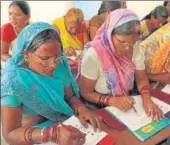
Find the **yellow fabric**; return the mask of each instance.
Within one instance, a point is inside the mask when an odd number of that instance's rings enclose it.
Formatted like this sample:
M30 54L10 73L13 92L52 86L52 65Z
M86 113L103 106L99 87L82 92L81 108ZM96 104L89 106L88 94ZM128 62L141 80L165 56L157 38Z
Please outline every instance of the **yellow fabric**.
M170 22L170 15L168 18L168 22Z
M146 23L146 20L142 20L144 21L141 21L141 33L142 37L145 37L149 35L149 31Z
M145 55L145 64L147 72L153 74L157 74L166 71L170 72L170 32L170 23L168 23L156 31L146 39L140 44L140 48L138 49L144 49Z
M64 18L62 17L60 18L55 19L52 23L53 25L53 26L57 27L59 31L61 39L64 49L70 48L70 47L76 50L81 50L83 49L83 45L77 37L78 36L72 35L67 31L65 27Z

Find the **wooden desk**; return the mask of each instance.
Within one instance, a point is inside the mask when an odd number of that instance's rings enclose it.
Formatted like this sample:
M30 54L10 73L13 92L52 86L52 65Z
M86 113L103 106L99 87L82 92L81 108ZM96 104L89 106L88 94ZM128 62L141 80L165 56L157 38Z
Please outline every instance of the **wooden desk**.
M117 129L112 129L108 127L104 127L104 131L106 131L109 135L109 136L113 137L116 141L116 144L114 145L154 145L169 137L170 137L170 126L167 127L147 140L143 142L141 141L134 135L129 131L127 129L122 131L116 130ZM158 89L156 90L155 90L153 94L158 93L160 96L160 90Z

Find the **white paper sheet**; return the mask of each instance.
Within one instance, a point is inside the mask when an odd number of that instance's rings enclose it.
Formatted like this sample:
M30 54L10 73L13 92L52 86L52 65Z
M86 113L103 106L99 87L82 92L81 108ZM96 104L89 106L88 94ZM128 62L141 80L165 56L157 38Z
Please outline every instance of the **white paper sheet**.
M170 84L168 84L161 90L164 92L168 94L170 94Z
M137 111L137 113L135 113L133 109L128 110L130 111L124 112L119 109L115 107L107 107L106 109L110 112L112 113L127 126L130 130L134 131L141 128L142 127L152 122L152 119L148 117L147 116L145 112L142 104L142 100L141 96L135 96L134 99L135 97L135 102L136 102L134 106ZM153 102L159 106L162 110L164 114L170 111L170 105L167 104L163 102L162 101L152 97Z
M73 116L71 117L67 120L64 122L62 122L66 125L70 125L80 130L81 132L86 133L86 140L84 145L95 145L107 135L108 134L102 131L103 132L94 132L92 127L90 124L87 129L82 126L78 118L74 116ZM56 145L55 143L47 142L49 143L44 143L40 145Z

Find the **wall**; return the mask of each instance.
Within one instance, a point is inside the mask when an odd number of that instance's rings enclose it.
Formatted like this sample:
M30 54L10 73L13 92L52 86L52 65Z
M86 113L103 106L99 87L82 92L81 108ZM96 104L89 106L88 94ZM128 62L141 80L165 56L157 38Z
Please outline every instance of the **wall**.
M66 13L67 10L73 6L73 2L71 1L28 1L29 4L31 8L31 21L42 21L51 22L54 18L62 16ZM8 18L8 8L11 1L1 1L1 25L9 21Z
M54 18L59 17L64 15L68 9L74 6L82 9L85 15L85 19L89 19L90 18L94 15L98 13L97 12L100 6L101 2L101 1L58 1L28 1L29 5L30 3L31 11L31 21L42 21L51 22ZM128 8L134 11L139 17L140 18L142 18L148 13L156 6L161 4L162 6L163 1L127 1ZM10 2L11 1L1 1L1 25L7 22L8 22L8 9Z
M127 1L128 10L129 9L130 9L136 13L139 17L140 19L142 18L153 9L158 5L162 5L163 1ZM75 1L74 4L75 7L80 8L82 9L85 15L85 19L90 19L92 16L97 14L99 7L100 7L101 1Z

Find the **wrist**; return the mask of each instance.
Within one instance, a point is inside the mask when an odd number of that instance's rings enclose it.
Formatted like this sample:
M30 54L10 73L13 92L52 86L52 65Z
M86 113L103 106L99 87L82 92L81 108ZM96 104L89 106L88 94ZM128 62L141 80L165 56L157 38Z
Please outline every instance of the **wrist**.
M109 102L109 105L112 106L116 106L116 98L114 97L112 97Z

